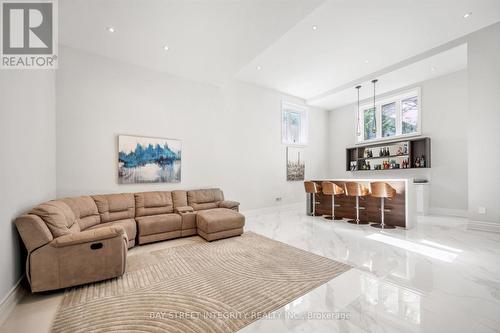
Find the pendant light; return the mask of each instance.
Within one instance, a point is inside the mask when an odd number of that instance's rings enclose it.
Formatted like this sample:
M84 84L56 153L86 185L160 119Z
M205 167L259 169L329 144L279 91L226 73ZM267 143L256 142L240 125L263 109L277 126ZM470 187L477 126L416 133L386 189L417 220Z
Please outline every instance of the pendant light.
M376 84L378 81L377 79L373 79L371 82L373 83L373 109L376 115ZM373 126L372 131L374 133L376 133L376 116L373 122Z
M357 90L357 132L356 130L357 136L359 136L361 135L360 122L360 109L359 111L360 105L360 88L363 86L359 85L355 87Z

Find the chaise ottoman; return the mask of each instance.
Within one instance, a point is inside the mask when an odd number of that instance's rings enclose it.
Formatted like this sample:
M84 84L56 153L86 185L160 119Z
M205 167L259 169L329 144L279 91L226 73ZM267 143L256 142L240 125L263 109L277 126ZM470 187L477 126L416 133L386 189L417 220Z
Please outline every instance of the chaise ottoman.
M216 208L214 209L198 211L196 216L197 230L198 234L208 241L211 241L234 236L240 235L243 233L243 229L245 222L245 216L234 210L225 208Z

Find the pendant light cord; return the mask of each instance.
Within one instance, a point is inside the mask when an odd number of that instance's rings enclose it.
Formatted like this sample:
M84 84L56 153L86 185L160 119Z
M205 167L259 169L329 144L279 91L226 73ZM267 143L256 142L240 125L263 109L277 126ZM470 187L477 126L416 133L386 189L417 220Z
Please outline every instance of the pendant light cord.
M363 86L359 85L355 87L357 90L357 134L358 136L361 134L360 123L360 109L359 111L360 105L360 88Z
M378 79L374 79L371 81L373 84L373 109L376 115L376 84L378 81ZM374 125L372 129L372 132L375 133L376 131L376 117L374 120Z

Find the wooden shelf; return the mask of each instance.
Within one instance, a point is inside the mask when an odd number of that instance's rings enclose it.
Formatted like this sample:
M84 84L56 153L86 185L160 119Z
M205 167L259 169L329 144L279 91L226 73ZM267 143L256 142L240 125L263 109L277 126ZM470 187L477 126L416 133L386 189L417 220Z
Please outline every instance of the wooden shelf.
M382 156L371 157L359 158L357 159L358 161L361 160L380 159L392 158L401 157L409 157L409 154L400 154L402 155L398 155Z
M384 142L380 142L352 147L346 149L346 171L377 171L400 170L431 168L431 139L427 137L422 137L420 138L416 138L397 141ZM408 160L410 167L406 168L398 167L400 168L384 169L374 169L376 165L370 165L371 169L366 170L362 168L366 161L372 162L374 160L394 160L398 158L405 158ZM377 156L378 151L371 157L365 157L365 150L372 150L372 152L378 148L379 150L385 148L390 150L406 146L406 154L394 154L394 152L388 156ZM425 162L425 167L416 167L415 165L417 158L421 158L423 155ZM351 170L351 162L355 162L357 170Z

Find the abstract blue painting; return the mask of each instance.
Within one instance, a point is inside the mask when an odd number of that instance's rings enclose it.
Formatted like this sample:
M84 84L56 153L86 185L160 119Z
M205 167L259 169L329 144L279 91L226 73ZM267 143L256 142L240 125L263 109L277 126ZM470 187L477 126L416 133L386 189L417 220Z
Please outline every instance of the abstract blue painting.
M181 141L170 139L130 136L120 135L118 139L118 180L120 184L143 183L176 183L181 181L181 160L182 156L181 147Z

